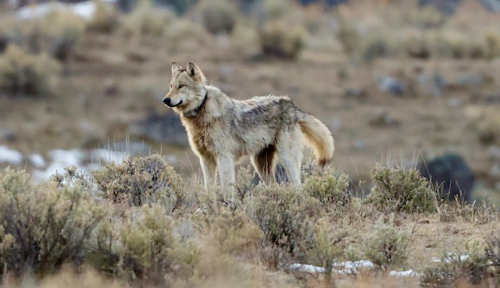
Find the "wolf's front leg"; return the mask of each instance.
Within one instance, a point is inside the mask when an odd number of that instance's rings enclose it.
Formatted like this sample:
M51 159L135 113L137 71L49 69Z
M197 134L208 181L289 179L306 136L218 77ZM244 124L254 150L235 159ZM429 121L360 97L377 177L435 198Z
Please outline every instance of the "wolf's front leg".
M204 181L205 188L208 192L208 187L210 184L211 179L216 179L216 165L217 164L212 161L200 157L200 163L202 170Z
M217 166L219 174L220 179L220 183L222 187L226 187L230 186L232 187L235 183L235 162L233 157L229 156L221 156L217 157Z

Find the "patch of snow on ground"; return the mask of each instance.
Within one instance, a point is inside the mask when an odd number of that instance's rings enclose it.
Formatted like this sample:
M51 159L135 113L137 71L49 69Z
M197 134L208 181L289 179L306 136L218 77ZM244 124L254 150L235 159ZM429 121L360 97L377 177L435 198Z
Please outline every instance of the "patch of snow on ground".
M33 154L29 156L29 161L35 168L39 168L39 169L44 167L47 165L45 160L42 155L38 154Z
M456 260L462 261L466 261L469 257L470 256L466 254L460 255L458 255L454 253L448 253L444 258L444 262L449 263L453 261L458 261ZM433 262L442 262L443 259L438 257L432 257L431 260Z
M96 11L96 3L93 1L85 1L73 4L69 4L57 2L40 3L35 5L31 5L25 6L19 9L16 13L17 17L22 20L28 20L43 17L53 12L59 12L72 13L88 21L91 20ZM114 3L117 1L103 1L110 3Z
M334 267L340 268L340 270L344 270L348 272L357 272L357 269L362 268L373 268L374 264L370 261L366 260L360 260L358 261L349 261L338 263L334 263L333 266Z
M410 269L411 270L401 271L391 271L390 270L389 275L393 276L410 277L420 277L421 275L421 274L414 271Z
M288 266L289 269L296 270L304 272L317 273L323 273L325 272L325 268L319 267L312 265L295 263Z
M96 149L91 151L91 156L92 162L97 161L98 163L102 162L109 163L115 162L114 163L120 164L130 156L130 153L126 152L114 151L106 149Z
M77 149L68 150L56 149L57 150L53 150L48 153L53 162L61 163L62 164L66 164L66 166L79 166L82 161L83 161L85 157L85 153Z
M361 260L359 261L349 261L338 263L334 263L332 267L337 268L332 270L333 273L342 274L340 275L349 274L353 274L358 273L358 269L363 268L374 268L374 264L370 261L366 260ZM295 263L296 264L289 265L288 268L294 270L311 273L323 273L327 272L325 268L312 265ZM407 270L405 271L390 271L389 275L395 276L408 277L416 277L422 275L412 270Z
M72 12L86 20L91 20L96 10L96 5L94 1L84 1L86 2L81 2L73 4L72 7Z
M16 165L20 165L23 161L23 157L22 153L16 150L11 149L5 146L0 146L0 163L2 162L6 162L10 164Z
M85 157L85 153L79 150L75 149L71 150L67 150L57 149L58 150L53 150L48 153L52 161L50 165L44 170L37 170L32 174L36 177L43 179L49 179L53 175L57 173L63 173L65 168L69 166L75 166L80 169L82 169L81 164Z
M17 17L22 20L27 20L42 17L52 12L60 12L67 11L68 9L66 4L54 2L50 2L48 3L41 3L37 5L31 5L25 6L19 9L16 14Z

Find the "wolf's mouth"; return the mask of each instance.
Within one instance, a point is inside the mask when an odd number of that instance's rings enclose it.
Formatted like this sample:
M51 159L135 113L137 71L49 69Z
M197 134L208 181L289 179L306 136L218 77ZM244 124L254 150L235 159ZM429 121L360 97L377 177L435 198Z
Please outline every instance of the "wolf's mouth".
M181 101L178 101L180 102L174 105L170 102L171 103L167 103L167 107L168 106L172 108L179 106L183 103L182 99Z

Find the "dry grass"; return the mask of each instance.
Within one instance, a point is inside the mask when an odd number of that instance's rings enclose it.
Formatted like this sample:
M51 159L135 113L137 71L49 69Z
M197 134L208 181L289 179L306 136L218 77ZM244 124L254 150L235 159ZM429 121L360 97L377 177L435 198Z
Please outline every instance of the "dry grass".
M217 190L201 193L201 184L186 186L183 178L171 177L167 186L182 187L183 206L172 213L172 202L166 201L162 188L150 181L160 178L153 176L173 168L157 165L162 158L154 155L127 162L122 166L139 172L130 174L120 173L114 164L97 172L99 182L104 176L113 186L93 185L91 178L77 174L71 169L55 178L57 182L37 183L23 172L3 171L0 186L3 223L0 236L2 247L18 248L0 251L0 260L8 264L2 273L9 276L4 283L15 283L22 277L32 277L31 282L57 286L71 278L85 285L95 285L102 281L111 285L130 285L134 287L186 287L193 285L199 287L228 286L240 281L242 287L251 287L289 285L293 287L318 287L335 283L339 285L379 285L380 281L417 285L419 277L392 277L386 274L393 269L411 269L417 273L425 273L425 284L438 281L434 272L430 274L424 271L450 271L452 282L467 276L468 281L481 282L468 267L485 263L486 255L497 262L498 248L493 236L499 228L498 212L487 207L471 210L471 206L458 206L454 208L459 216L446 222L441 221L439 213L426 214L398 212L388 215L380 212L372 205L355 198L343 203L317 201L312 190L325 191L324 183L333 183L328 172L322 176L304 174L307 185L298 189L288 186L267 185L249 186L248 170L240 171L238 179L238 187L247 187L245 194L231 195L231 191ZM126 188L139 191L144 189L140 181L161 188L147 192L150 200L129 205L136 198L133 193L123 194L122 201L104 197L109 190ZM376 269L364 268L360 274L340 275L331 269L334 263L369 258ZM468 262L450 265L431 262L433 257L438 257L448 252L470 255ZM328 273L310 274L287 269L290 263L314 264L327 269ZM37 261L26 262L21 251L30 251L29 247L42 247L31 257ZM348 193L336 184L328 185L338 193ZM44 231L55 231L58 236L46 237ZM68 264L66 272L58 274L63 264ZM490 215L480 220L472 215ZM42 226L42 219L51 219ZM125 183L140 183L134 187ZM30 274L31 268L35 269L36 274ZM57 272L55 277L46 272ZM338 205L336 209L331 209L330 205ZM27 219L37 220L28 223Z
M346 184L362 182L356 190L368 191L373 182L370 172L376 163L396 155L405 160L421 152L432 157L452 148L463 154L483 182L478 191L492 191L498 179L488 173L495 160L487 157L487 146L498 145L497 124L493 103L500 81L498 59L498 15L486 13L468 2L456 15L445 20L433 10L418 10L405 4L393 7L361 1L342 7L334 15L319 11L305 11L282 1L265 1L265 20L260 23L241 15L236 16L232 35L212 36L196 21L157 11L146 5L126 16L119 15L110 22L96 22L101 30L79 28L73 52L64 65L64 80L56 87L54 96L43 101L28 98L0 97L0 119L2 126L16 131L17 138L8 144L26 153L47 151L54 148L91 148L126 137L129 124L144 117L151 110L166 113L160 101L167 91L170 61L195 61L201 65L210 81L234 98L245 99L253 95L286 94L303 110L314 113L328 125L337 139L337 153L334 165L345 173L315 174L304 177L305 189L299 193L287 186L251 188L247 183L238 183L247 195L230 195L222 190L203 195L200 183L182 180L187 199L173 214L170 190L153 179L157 175L134 169L130 180L126 169L114 167L100 172L114 172L93 195L120 193L125 199L139 190L163 195L160 200L147 196L145 201L114 201L109 227L99 227L101 240L115 241L108 250L101 250L105 266L89 260L98 272L66 272L41 280L42 287L66 287L68 282L82 283L83 287L151 285L174 287L319 287L334 283L339 287L416 287L420 285L420 277L394 277L371 271L354 276L332 274L328 277L284 270L284 263L299 262L329 267L329 263L376 255L365 248L379 246L375 228L382 221L399 235L407 235L406 262L400 261L398 269L411 269L422 274L427 267L437 269L431 258L442 256L444 252L464 253L466 243L478 241L481 248L500 227L496 209L487 205L465 206L439 203L436 210L391 209L387 211L347 194L353 187ZM151 142L154 150L179 156L178 174L197 175L197 158L184 147L167 147ZM408 87L404 98L397 98L377 89L377 79L385 74L395 77ZM259 37L268 29L259 30L259 23L263 28L273 26L269 47L290 60L270 59L258 61L261 51ZM399 126L373 127L367 119L375 107L382 107L400 122ZM442 75L450 84L436 97L417 79L423 75ZM290 38L276 23L289 23L290 17L309 32ZM482 74L486 80L477 86L458 84L460 77ZM128 204L160 204L155 217L146 217L145 209ZM4 286L15 287L18 278L11 276ZM416 191L426 186L412 178ZM121 242L126 239L131 252L126 254ZM36 278L24 282L39 287ZM161 238L170 242L156 241L152 247L149 240ZM346 93L347 89L358 89L364 93ZM194 246L183 246L183 240ZM153 257L162 254L163 261ZM116 92L109 95L109 86ZM421 208L417 201L408 201Z

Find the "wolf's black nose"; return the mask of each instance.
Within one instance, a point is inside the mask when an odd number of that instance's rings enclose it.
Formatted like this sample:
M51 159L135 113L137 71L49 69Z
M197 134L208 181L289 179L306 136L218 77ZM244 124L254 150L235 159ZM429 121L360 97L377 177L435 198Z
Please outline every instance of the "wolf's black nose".
M169 106L171 105L171 99L166 97L166 98L163 99L163 103Z

